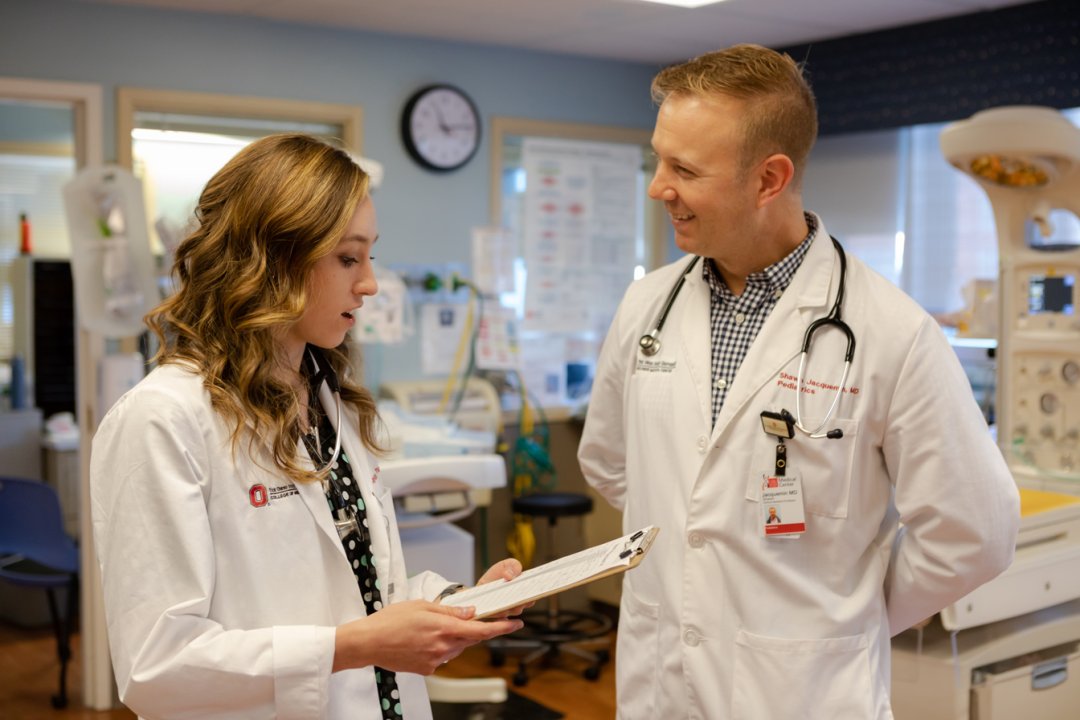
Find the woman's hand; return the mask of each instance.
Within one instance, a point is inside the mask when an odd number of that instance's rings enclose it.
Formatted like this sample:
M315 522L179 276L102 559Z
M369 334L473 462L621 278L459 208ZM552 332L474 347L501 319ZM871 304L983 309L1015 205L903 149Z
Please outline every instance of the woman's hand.
M389 604L373 614L338 627L336 632L333 671L374 665L388 670L429 675L440 665L456 657L467 647L519 629L523 626L521 620L505 619L477 621L472 619L476 610L471 607L451 607L421 600Z
M486 583L502 579L509 581L516 577L522 573L522 567L520 562L514 558L508 558L498 562L489 568L481 577L478 581L476 585L482 585Z
M478 580L477 585L481 585L502 579L509 581L523 573L521 564L516 558L507 558L495 564L484 573L482 577ZM521 606L513 608L494 617L502 618L519 616L525 609L531 608L535 603L531 601Z

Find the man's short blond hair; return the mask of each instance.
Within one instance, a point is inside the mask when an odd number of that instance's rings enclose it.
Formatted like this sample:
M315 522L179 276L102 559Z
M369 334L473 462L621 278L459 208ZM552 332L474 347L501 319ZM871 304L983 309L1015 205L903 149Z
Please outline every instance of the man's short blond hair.
M747 112L744 117L744 140L741 164L744 170L773 153L783 153L791 159L795 167L796 184L800 181L808 156L816 138L818 125L815 98L800 66L788 55L755 44L741 44L705 54L683 63L668 67L657 74L652 83L652 97L659 104L671 96L699 96L722 95L746 101Z

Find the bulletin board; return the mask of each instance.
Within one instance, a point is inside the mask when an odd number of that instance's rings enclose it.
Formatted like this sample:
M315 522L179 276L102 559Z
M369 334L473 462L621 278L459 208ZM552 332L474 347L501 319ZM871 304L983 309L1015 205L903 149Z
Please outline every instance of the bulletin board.
M586 400L600 345L619 301L635 276L654 268L664 257L666 246L663 206L647 197L646 190L654 169L649 130L496 117L492 122L491 227L503 228L515 256L515 293L504 294L502 305L513 309L517 315L521 374L534 401L557 415L564 408L571 410Z

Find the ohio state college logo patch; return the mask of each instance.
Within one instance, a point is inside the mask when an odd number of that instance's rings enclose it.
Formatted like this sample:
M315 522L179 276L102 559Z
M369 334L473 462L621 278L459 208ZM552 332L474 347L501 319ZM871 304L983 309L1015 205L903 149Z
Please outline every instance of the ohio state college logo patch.
M252 485L249 489L249 501L253 507L258 508L266 506L269 502L269 494L265 485L259 483Z

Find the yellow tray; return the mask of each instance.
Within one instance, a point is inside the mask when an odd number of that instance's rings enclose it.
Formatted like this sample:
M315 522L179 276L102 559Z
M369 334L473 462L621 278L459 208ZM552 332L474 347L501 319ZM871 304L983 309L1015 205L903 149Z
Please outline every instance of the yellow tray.
M1080 503L1080 496L1076 496L1060 493L1042 491L1025 488L1020 488L1021 516L1025 517L1074 504Z

